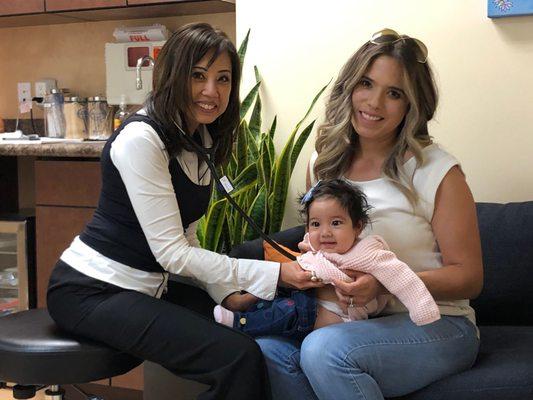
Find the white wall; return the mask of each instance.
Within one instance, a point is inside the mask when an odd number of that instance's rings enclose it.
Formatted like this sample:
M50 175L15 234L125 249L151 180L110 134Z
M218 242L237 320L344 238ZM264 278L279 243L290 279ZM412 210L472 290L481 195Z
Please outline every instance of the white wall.
M297 122L320 87L336 76L346 59L376 31L388 27L420 39L426 43L440 90L440 106L430 131L434 138L460 159L476 200L501 202L533 200L533 91L533 16L493 19L487 18L487 0L331 0L327 1L301 0L237 0L237 42L242 40L249 27L252 31L245 66L244 94L252 85L252 65L258 65L263 77L264 120L269 125L274 115L278 116L277 146L281 144ZM297 221L294 209L296 195L304 190L305 166L314 145L314 135L304 149L293 175L286 212L285 226L291 226ZM314 117L323 115L324 99L317 103Z

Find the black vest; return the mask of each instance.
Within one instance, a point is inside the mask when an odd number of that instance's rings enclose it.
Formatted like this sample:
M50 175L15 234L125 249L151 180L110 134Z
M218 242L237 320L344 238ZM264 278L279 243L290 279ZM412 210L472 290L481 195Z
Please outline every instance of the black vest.
M134 211L124 184L118 171L111 160L110 153L112 143L128 123L139 121L149 124L158 134L164 143L160 126L147 116L135 114L124 122L113 134L106 143L101 156L102 187L98 205L92 219L80 235L80 239L86 244L108 258L137 269L150 272L164 272L163 268L156 260L150 249ZM198 185L190 180L180 166L175 157L170 157L169 170L177 200L184 229L199 218L206 212L210 198L211 185L206 186ZM202 140L197 136L194 140Z

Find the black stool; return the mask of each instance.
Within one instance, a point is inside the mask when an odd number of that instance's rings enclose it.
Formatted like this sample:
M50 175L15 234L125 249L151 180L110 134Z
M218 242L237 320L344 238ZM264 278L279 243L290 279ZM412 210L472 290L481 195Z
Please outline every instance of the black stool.
M46 387L51 387L45 392L49 399L63 400L62 391L58 385L67 384L84 383L104 379L123 374L138 366L142 361L129 355L100 344L84 339L73 338L59 330L49 315L46 309L34 309L8 315L0 318L0 382L12 382L17 384L13 388L13 395L15 399L29 399L34 397L36 391Z

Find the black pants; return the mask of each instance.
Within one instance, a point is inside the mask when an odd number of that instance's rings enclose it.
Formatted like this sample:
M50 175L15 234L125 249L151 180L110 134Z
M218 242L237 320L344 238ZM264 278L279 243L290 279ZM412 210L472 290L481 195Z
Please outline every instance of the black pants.
M47 300L49 312L59 327L73 334L96 340L137 357L159 364L181 377L210 385L210 389L199 396L200 400L223 399L270 399L270 388L265 363L259 346L247 335L212 321L213 301L203 290L174 282L169 282L169 290L165 298L157 299L135 291L126 290L105 282L94 279L80 273L60 260L51 275Z

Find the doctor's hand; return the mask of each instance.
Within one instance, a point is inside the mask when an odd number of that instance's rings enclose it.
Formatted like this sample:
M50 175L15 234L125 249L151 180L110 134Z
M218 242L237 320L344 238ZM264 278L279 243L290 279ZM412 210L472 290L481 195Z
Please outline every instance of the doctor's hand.
M300 266L296 260L291 262L281 263L278 285L284 287L295 288L301 290L303 290L312 288L323 287L325 284L319 281L315 281L311 279L315 275L308 271L303 270Z

